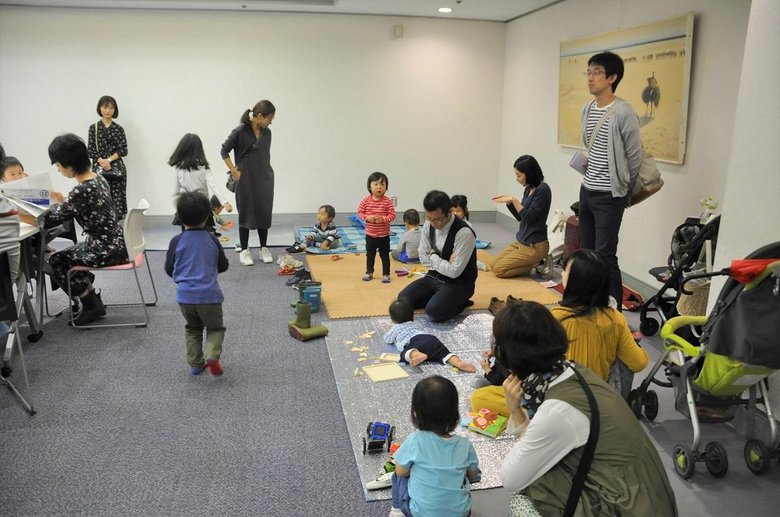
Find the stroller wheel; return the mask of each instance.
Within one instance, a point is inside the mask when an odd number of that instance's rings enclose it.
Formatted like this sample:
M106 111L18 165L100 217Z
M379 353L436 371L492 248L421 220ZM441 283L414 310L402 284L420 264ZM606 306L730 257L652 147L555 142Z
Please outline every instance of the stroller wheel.
M646 418L651 421L655 419L658 413L659 406L658 403L658 397L655 391L651 390L648 390L642 400L642 404L644 407L644 413Z
M673 454L673 461L675 472L683 479L689 479L695 472L695 461L691 449L686 446L681 444L674 445Z
M722 477L728 472L728 459L726 450L718 441L712 441L707 444L704 451L705 463L707 469L713 477Z
M658 331L660 327L659 323L656 319L652 318L648 318L640 322L640 332L644 335L649 337L655 335Z
M636 389L631 389L628 399L628 404L632 411L634 415L637 419L641 419L642 405L640 392Z
M767 447L761 440L752 439L747 441L744 450L744 458L747 466L752 473L759 475L766 473L770 466L771 455Z

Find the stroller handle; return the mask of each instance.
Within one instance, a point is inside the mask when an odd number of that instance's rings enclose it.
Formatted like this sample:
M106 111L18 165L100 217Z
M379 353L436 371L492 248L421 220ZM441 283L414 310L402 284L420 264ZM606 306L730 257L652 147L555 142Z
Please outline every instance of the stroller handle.
M694 294L686 289L686 284L691 281L699 279L710 278L717 276L729 275L729 268L725 268L718 271L713 272L697 273L685 276L680 286L681 293L689 296Z
M700 348L692 344L680 336L676 334L676 330L690 325L699 326L703 325L708 321L708 316L678 316L668 320L663 326L661 330L661 336L665 350L669 351L678 350L687 356L692 357L697 357L700 353Z

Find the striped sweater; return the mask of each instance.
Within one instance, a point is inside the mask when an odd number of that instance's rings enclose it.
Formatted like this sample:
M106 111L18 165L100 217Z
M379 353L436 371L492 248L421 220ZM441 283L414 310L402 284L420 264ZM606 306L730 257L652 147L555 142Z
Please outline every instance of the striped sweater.
M395 210L390 197L384 196L378 200L374 199L372 195L368 195L362 199L358 207L357 215L359 219L365 222L365 231L367 236L377 238L388 237L390 234L390 223L396 218ZM368 216L382 216L382 223L376 223L365 221Z

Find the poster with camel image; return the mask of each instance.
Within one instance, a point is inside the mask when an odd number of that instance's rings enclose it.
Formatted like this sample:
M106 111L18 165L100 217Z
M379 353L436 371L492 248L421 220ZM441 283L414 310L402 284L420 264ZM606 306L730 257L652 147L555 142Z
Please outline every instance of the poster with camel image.
M639 115L642 141L646 151L660 161L682 164L685 156L687 117L690 80L694 15L690 13L685 16L636 27L564 42L560 46L559 120L558 129L558 143L563 146L582 147L581 114L584 105L593 100L587 89L587 62L592 55L609 50L621 56L625 65L625 72L615 94L630 103Z

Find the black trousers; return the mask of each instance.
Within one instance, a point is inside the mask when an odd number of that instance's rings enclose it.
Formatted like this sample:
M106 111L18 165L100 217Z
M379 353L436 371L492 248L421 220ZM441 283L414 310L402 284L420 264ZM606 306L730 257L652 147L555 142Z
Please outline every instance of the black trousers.
M382 264L382 273L385 277L390 275L390 236L388 236L377 238L366 235L366 273L370 274L374 274L374 269L376 254L378 250Z
M449 320L460 313L465 307L466 303L474 293L475 286L474 282L460 281L445 282L432 276L428 275L411 283L399 293L398 298L404 298L410 302L415 309L424 308L431 321L436 322Z
M622 277L618 262L617 251L620 229L624 212L627 205L627 197L617 198L613 197L610 192L597 192L581 187L579 221L580 243L581 248L595 250L603 254L610 268L610 283L609 292L616 300L618 310L622 310L622 300L623 296Z
M443 363L445 357L451 353L449 349L435 336L430 334L418 334L410 339L410 341L401 353L401 360L407 362L405 358L406 353L411 349L415 349L428 356L428 361Z

